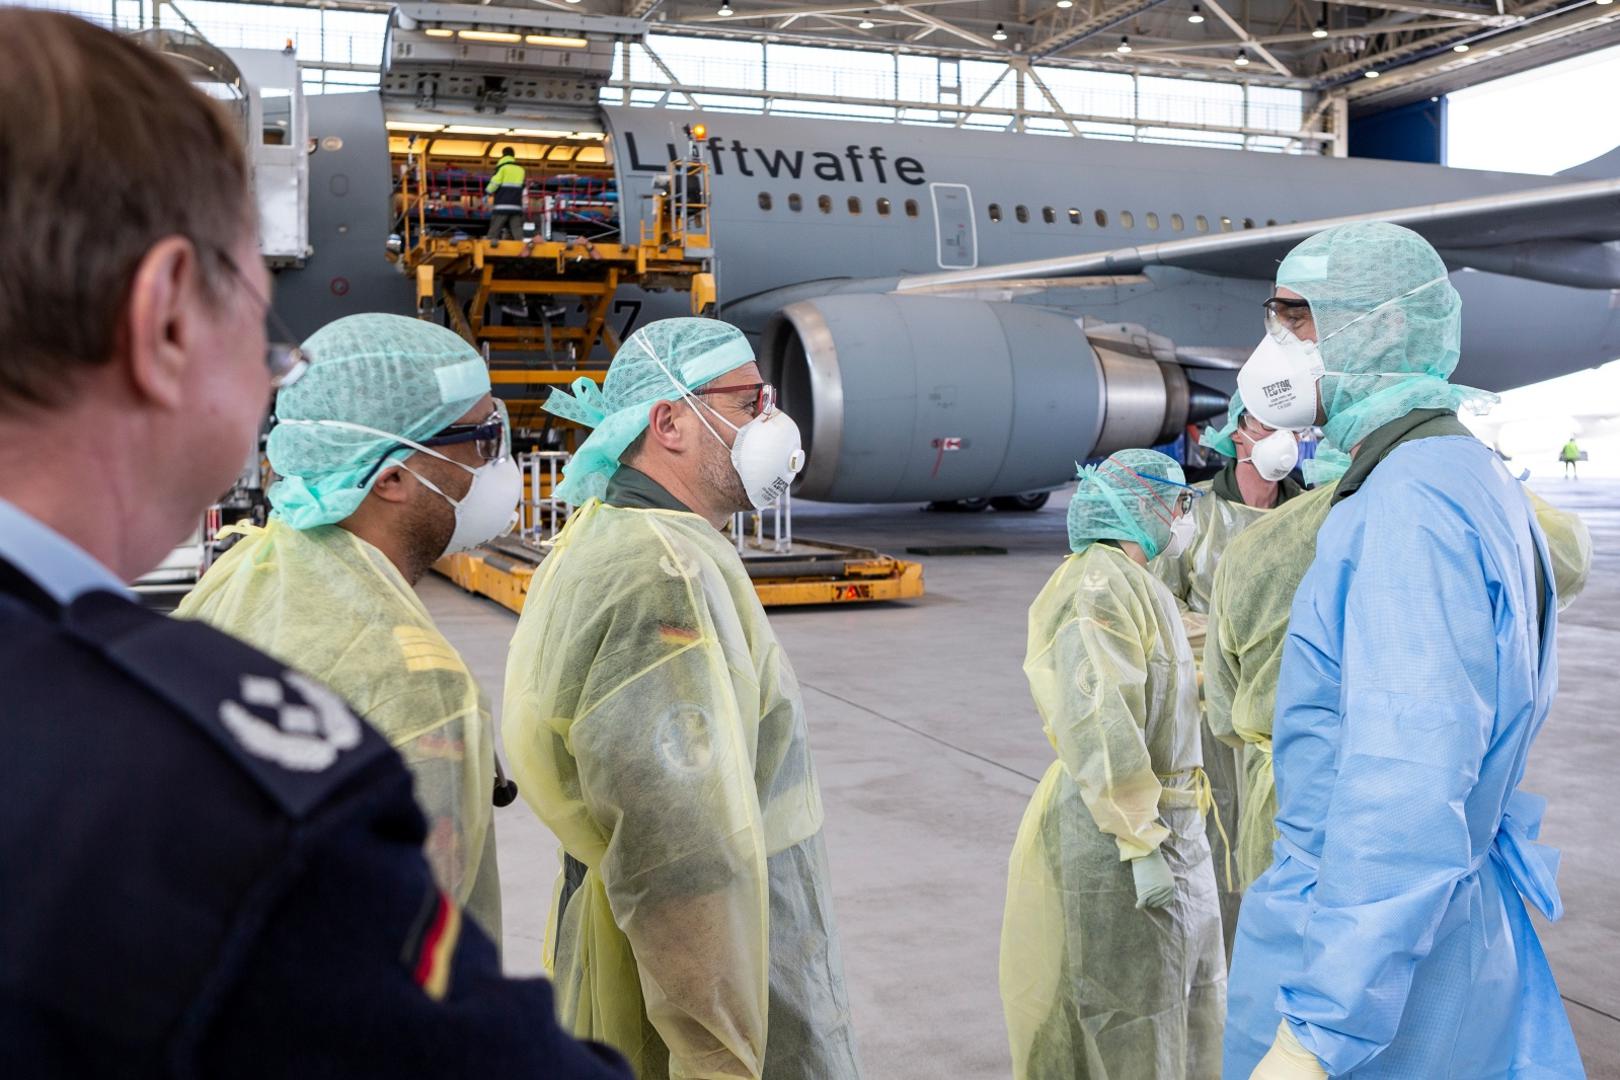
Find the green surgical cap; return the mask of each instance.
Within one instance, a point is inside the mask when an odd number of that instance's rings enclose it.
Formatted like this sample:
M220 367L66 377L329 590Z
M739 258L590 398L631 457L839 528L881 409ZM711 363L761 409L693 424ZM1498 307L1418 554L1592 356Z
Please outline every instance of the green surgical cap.
M1302 461L1300 466L1306 485L1313 488L1337 482L1349 468L1352 460L1348 454L1323 443L1319 443L1313 456Z
M278 394L275 406L276 423L268 440L268 457L278 480L268 492L276 516L299 530L343 521L357 509L381 470L373 467L392 449L399 458L415 451L397 445L400 438L418 441L430 437L464 414L492 389L484 360L464 339L446 328L418 319L386 314L360 314L339 319L318 330L302 346L311 364L301 379ZM338 421L375 430L369 431L315 425L298 421Z
M1230 399L1227 421L1224 427L1217 429L1212 426L1208 427L1200 438L1199 445L1212 449L1227 457L1236 459L1239 455L1232 437L1240 426L1245 409L1240 395L1235 389Z
M1170 519L1178 493L1172 485L1185 485L1184 470L1171 458L1156 451L1144 449L1126 449L1109 456L1102 463L1080 470L1077 488L1068 508L1067 524L1071 549L1078 554L1098 539L1118 539L1138 543L1151 561L1165 546L1170 536ZM1163 485L1143 476L1171 482Z
M600 389L589 377L575 380L571 393L555 390L543 408L557 416L594 429L574 453L555 494L574 506L603 495L624 451L648 426L650 406L661 400L674 400L726 373L754 361L754 354L740 330L728 323L702 318L673 318L654 322L634 332L619 348Z
M1409 229L1384 222L1360 222L1328 228L1297 245L1280 264L1275 284L1294 291L1310 303L1326 374L1321 383L1326 438L1337 448L1348 451L1377 428L1417 408L1456 408L1470 400L1492 399L1487 393L1447 382L1459 359L1461 336L1461 298L1449 282L1443 260L1427 241Z

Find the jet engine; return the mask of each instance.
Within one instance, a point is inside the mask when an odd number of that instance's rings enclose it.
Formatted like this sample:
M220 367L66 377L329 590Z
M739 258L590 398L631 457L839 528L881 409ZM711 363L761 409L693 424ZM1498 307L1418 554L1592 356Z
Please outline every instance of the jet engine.
M760 351L767 378L777 386L782 407L800 425L808 461L793 490L801 497L836 502L946 501L1051 489L1074 477L1075 462L1123 448L1159 444L1175 438L1187 423L1224 411L1227 395L1189 381L1168 340L1138 327L1087 323L1060 312L1022 304L936 296L867 293L825 296L789 304L769 319Z

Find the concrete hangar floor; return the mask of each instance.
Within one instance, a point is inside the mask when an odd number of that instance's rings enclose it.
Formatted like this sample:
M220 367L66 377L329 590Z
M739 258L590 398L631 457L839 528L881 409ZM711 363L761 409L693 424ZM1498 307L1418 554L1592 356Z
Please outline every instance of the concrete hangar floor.
M1003 1080L1011 1071L997 986L997 959L1007 860L1024 806L1052 756L1021 673L1027 607L1066 550L1065 496L1036 514L930 514L914 506L846 507L801 503L794 508L797 534L902 553L907 546L994 544L1009 554L925 558L928 596L913 602L845 608L773 609L770 618L802 681L826 808L826 830L848 979L867 1075L878 1080L935 1080L943 1062L958 1080ZM1620 1080L1620 844L1616 839L1615 778L1620 772L1613 669L1620 652L1620 481L1565 481L1549 476L1534 485L1547 499L1583 515L1594 536L1595 563L1587 591L1559 620L1561 683L1552 716L1534 747L1525 788L1550 798L1542 839L1563 850L1560 884L1567 913L1557 925L1539 925L1592 1080ZM512 972L537 973L557 862L557 843L521 800L497 813L506 928L505 963ZM517 619L504 609L431 575L420 590L431 611L499 705L507 645Z

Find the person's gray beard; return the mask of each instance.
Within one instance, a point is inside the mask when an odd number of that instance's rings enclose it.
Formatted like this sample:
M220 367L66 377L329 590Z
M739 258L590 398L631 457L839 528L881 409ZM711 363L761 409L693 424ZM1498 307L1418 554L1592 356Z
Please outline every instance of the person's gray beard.
M715 495L717 509L725 509L729 514L754 509L741 480L731 462L729 448L716 437L706 440L706 449L700 456L698 465L699 481Z

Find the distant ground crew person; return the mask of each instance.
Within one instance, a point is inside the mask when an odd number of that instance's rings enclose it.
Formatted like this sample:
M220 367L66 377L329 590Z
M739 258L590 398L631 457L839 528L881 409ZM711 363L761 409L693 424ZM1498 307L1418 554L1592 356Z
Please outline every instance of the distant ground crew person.
M1573 434L1564 446L1560 454L1560 460L1564 463L1566 479L1572 476L1578 479L1577 463L1581 458L1581 453Z
M486 194L492 198L492 214L487 238L494 240L505 238L517 240L523 238L523 195L526 177L525 169L516 163L514 149L509 146L503 148L496 168L486 188Z

